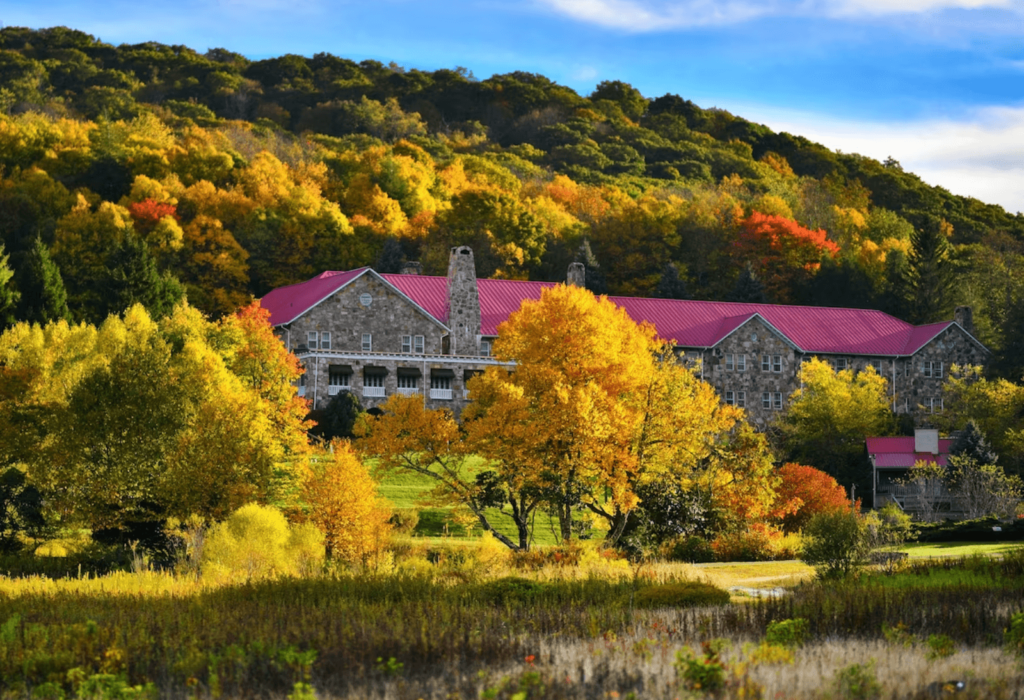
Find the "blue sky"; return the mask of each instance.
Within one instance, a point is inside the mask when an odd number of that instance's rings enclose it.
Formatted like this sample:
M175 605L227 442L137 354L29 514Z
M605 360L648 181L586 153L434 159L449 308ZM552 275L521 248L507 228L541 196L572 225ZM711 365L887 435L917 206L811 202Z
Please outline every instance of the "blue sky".
M807 136L830 147L883 159L890 154L930 183L1024 212L1024 0L521 0L452 0L430 3L401 0L366 2L327 0L150 0L146 2L71 0L7 0L0 18L4 24L37 27L64 25L82 29L112 43L155 41L188 45L199 50L220 46L258 58L290 53L311 55L322 50L358 60L370 58L422 69L463 66L479 77L516 70L537 71L586 95L602 79L625 79L650 97L675 92L705 107L716 106L773 128Z

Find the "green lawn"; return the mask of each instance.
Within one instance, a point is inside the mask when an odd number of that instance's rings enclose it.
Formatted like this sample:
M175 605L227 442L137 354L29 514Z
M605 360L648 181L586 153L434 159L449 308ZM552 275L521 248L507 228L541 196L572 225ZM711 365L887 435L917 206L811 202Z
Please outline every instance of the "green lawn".
M422 502L428 499L428 493L437 483L428 476L412 473L393 473L383 477L379 485L380 495L392 503L396 510L416 510L419 514L419 522L414 532L414 537L435 538L447 536L456 538L477 537L480 533L479 527L468 532L452 520L450 508L424 506ZM544 513L537 512L534 525L534 544L551 545L556 544L552 519ZM497 509L488 509L487 518L496 530L516 541L518 536L515 526L511 519L500 514ZM477 468L477 462L468 466L467 472Z
M948 542L940 543L908 543L900 550L908 553L911 558L932 557L953 557L968 556L974 554L995 554L1022 547L1022 543L1016 542L994 543Z

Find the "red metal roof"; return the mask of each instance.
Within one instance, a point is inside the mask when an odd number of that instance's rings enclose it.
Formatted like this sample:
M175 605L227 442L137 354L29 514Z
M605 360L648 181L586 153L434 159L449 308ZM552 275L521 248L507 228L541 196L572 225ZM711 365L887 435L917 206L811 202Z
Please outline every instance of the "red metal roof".
M636 321L653 323L661 337L686 347L711 347L757 315L762 318L802 351L827 354L885 355L911 355L949 325L952 321L916 327L876 310L622 297L609 297ZM260 301L270 310L272 325L286 325L368 269L344 272L326 272L306 282L273 290ZM497 336L497 327L527 299L540 299L541 290L556 283L544 282L480 279L478 285L481 310L481 331L483 335ZM380 275L442 324L447 324L447 279L443 277L386 274Z
M875 467L910 467L919 462L937 462L944 467L947 463L947 457L952 445L953 439L939 439L939 452L937 456L930 453L915 452L915 437L899 436L895 437L870 437L866 439L868 453L874 456Z
M361 268L356 270L339 272L331 271L325 272L305 282L274 289L260 300L261 305L270 312L270 323L274 326L288 324L325 299L349 282L365 272L368 268Z

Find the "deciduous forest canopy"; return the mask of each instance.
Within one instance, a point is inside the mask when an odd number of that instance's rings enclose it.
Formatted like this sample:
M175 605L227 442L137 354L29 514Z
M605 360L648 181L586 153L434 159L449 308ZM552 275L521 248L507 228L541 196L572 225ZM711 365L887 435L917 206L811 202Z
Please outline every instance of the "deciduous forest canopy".
M884 162L838 151L669 94L651 99L625 83L608 79L586 97L536 74L516 72L478 80L466 69L423 71L320 54L253 61L223 48L205 52L154 43L112 46L76 30L4 28L0 37L0 322L67 318L97 322L138 302L159 317L184 295L200 310L219 318L272 289L329 270L371 265L390 273L405 260L420 260L426 273L443 273L450 245L473 245L480 275L556 280L576 258L585 263L594 292L880 308L916 323L949 318L955 304L972 305L977 337L995 352L994 369L1016 381L1024 369L1024 216L926 184L891 157Z

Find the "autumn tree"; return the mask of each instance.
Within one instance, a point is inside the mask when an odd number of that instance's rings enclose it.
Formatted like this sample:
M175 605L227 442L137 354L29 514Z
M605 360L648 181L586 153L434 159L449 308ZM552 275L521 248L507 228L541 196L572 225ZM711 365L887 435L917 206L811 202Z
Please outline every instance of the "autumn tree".
M335 440L330 444L330 450L310 461L302 476L300 497L307 507L304 516L323 533L328 556L350 563L363 563L381 552L389 541L391 508L378 496L377 485L347 441Z
M0 243L0 328L7 326L14 321L14 314L20 295L13 282L14 272L8 265L10 256L4 254L4 247Z
M836 372L830 364L816 357L802 364L799 375L802 386L792 393L790 404L780 423L790 455L801 463L813 465L834 477L845 487L855 483L865 489L868 485L864 452L865 437L891 435L895 429L886 380L869 367L856 373L851 368Z
M820 266L823 256L834 256L839 250L838 245L828 239L825 230L811 230L803 227L794 221L777 215L766 215L756 211L743 221L742 230L736 244L736 257L741 261L753 263L756 269L763 270L763 279L767 293L772 299L783 303L790 300L791 291L795 283L813 274Z
M833 477L814 467L793 463L786 463L779 470L781 482L778 488L778 499L781 504L791 504L796 507L795 511L782 516L782 524L786 531L793 532L802 529L812 517L820 513L849 509L851 504L844 490Z

